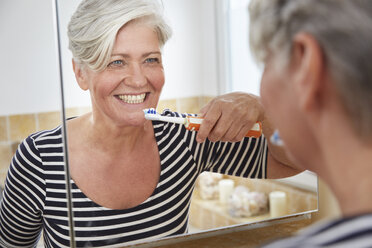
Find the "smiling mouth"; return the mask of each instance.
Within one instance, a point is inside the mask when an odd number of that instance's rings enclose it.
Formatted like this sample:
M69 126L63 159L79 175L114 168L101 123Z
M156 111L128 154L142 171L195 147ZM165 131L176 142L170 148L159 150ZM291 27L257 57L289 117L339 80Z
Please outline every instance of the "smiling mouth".
M142 93L144 94L134 95L117 95L117 97L121 100L126 103L133 104L138 104L144 102L144 101L146 97L146 93Z

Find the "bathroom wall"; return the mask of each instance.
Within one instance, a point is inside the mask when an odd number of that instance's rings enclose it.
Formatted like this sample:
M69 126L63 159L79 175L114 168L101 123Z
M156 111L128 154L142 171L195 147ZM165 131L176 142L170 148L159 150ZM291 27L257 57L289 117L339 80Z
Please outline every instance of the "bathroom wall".
M1 35L0 44L0 71L1 75L0 80L0 97L1 101L0 108L0 116L6 115L53 111L60 109L59 87L57 75L56 56L56 51L53 39L53 19L51 1L47 0L36 0L32 1L24 0L2 0L0 3L0 31Z

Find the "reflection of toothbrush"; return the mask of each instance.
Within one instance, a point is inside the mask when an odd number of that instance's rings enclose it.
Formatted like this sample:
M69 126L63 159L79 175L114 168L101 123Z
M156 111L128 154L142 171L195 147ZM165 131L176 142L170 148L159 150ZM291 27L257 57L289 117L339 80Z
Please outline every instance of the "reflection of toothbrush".
M276 129L270 138L270 142L275 145L278 146L284 146L284 143L281 138L279 134L279 131L277 130Z
M204 118L198 117L189 116L183 117L177 117L163 116L157 113L155 109L151 108L152 109L144 109L145 118L149 120L154 120L168 122L182 124L184 124L186 129L193 131L198 131L201 123L202 123L203 119ZM252 137L257 138L261 136L262 132L262 127L260 122L256 122L258 123L255 123L251 130L249 130L247 134L244 136L248 137Z

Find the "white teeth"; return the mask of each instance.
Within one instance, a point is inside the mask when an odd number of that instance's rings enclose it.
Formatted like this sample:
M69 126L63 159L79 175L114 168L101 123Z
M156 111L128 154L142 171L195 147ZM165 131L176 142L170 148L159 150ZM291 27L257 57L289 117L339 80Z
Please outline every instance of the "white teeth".
M144 94L136 95L118 95L119 98L123 101L127 103L134 104L142 103L144 101L146 94L147 93L142 93Z

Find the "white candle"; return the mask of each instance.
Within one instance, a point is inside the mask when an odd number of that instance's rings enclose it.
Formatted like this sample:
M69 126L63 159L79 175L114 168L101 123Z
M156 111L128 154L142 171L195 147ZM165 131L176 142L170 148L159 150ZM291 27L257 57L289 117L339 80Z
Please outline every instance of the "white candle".
M230 179L223 179L219 181L219 199L221 204L226 204L228 200L229 195L230 196L234 189L234 181Z
M269 194L270 214L271 218L276 217L282 216L287 214L287 204L286 193L281 191L274 191Z

